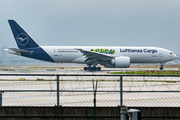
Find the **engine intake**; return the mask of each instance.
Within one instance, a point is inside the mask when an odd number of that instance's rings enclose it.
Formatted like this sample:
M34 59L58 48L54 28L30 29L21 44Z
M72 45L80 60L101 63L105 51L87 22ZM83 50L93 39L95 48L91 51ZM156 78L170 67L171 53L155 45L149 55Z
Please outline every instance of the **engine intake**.
M130 58L125 56L121 56L119 57L114 57L116 58L112 59L111 64L114 65L115 68L129 68L130 64Z

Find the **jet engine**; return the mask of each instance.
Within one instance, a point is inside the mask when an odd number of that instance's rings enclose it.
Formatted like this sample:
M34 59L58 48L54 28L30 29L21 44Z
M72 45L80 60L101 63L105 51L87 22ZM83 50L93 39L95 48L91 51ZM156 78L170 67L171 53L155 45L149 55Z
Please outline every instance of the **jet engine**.
M111 60L111 64L114 65L115 68L129 68L130 64L130 58L126 56L121 56L119 57L115 57L115 58Z

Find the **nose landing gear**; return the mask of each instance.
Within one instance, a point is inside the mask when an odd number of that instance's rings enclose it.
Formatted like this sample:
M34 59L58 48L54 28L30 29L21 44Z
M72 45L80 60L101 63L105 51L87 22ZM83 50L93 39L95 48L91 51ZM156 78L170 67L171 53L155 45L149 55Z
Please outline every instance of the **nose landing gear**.
M161 63L160 71L161 70L165 69L162 67L165 66Z

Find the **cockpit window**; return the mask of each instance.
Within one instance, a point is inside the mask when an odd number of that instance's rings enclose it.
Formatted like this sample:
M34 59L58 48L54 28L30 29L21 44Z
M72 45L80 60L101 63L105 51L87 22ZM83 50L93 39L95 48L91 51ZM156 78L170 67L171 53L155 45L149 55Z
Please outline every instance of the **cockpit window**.
M174 53L170 52L171 55Z

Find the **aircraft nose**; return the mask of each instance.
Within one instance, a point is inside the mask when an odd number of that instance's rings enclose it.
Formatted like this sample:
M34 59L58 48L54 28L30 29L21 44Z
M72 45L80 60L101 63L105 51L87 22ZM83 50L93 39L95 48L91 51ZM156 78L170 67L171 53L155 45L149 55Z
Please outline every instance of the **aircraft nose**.
M173 54L173 60L177 58L177 55L175 54Z

